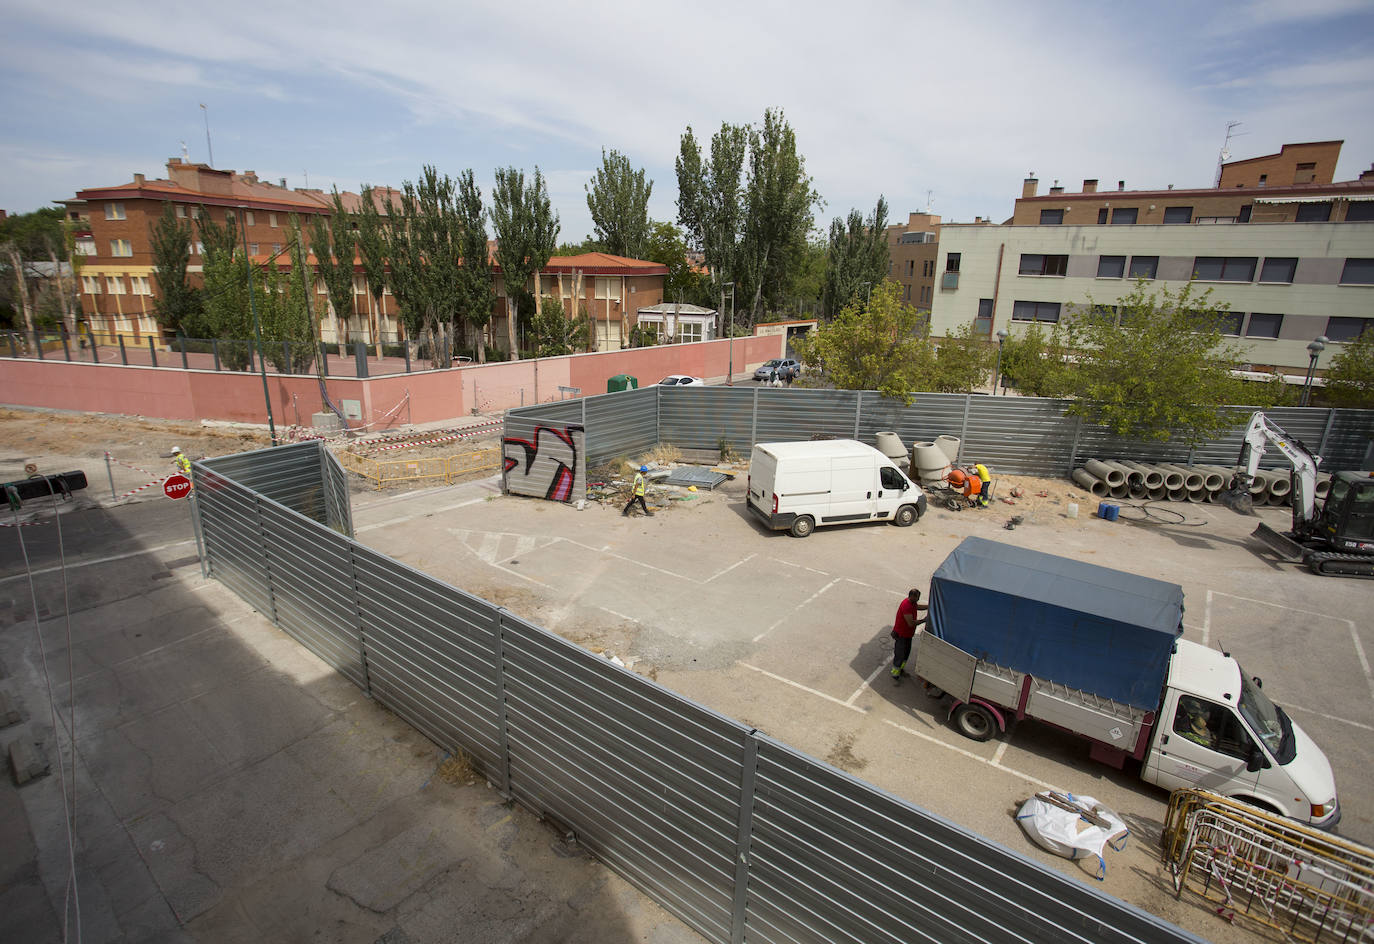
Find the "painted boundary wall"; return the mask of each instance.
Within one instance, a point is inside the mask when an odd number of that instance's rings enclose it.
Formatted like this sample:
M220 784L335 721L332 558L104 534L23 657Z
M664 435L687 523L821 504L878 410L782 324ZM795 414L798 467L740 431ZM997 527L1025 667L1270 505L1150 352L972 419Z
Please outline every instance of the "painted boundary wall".
M909 407L873 392L776 388L754 384L732 387L662 387L605 395L575 404L545 404L506 412L504 436L531 437L538 426L576 422L585 426L588 458L593 465L617 456L634 457L660 443L696 450L717 450L723 441L745 456L756 442L805 440L817 435L858 439L874 445L878 431L895 431L906 446L944 434L961 439L960 462L984 462L997 472L1055 477L1064 476L1090 458L1128 458L1146 462L1234 465L1239 457L1245 423L1254 407L1234 407L1239 425L1225 436L1192 448L1178 442L1141 442L1123 439L1064 413L1069 401L970 394L917 394ZM1269 417L1323 458L1322 471L1360 468L1374 434L1374 411L1315 408L1282 408L1266 411ZM1266 468L1288 468L1279 450L1269 449L1261 464Z
M683 344L479 365L364 378L328 377L325 386L332 401L357 400L363 423L370 429L437 422L573 397L572 388L587 396L605 392L608 378L626 372L648 387L667 374L683 373L718 381L726 376L732 345L737 378L769 358L781 356L784 338L762 337ZM255 372L192 370L175 367L129 366L72 361L0 357L0 401L8 405L144 416L178 420L213 420L265 424L268 420L261 375ZM268 397L276 426L310 425L312 414L327 411L315 376L267 374Z
M845 941L849 944L1064 942L1083 944L1202 944L1197 937L717 714L510 613L376 552L328 525L333 460L319 442L307 442L193 464L208 570L263 614L379 701L450 752L466 751L501 792L576 836L594 855L713 943Z

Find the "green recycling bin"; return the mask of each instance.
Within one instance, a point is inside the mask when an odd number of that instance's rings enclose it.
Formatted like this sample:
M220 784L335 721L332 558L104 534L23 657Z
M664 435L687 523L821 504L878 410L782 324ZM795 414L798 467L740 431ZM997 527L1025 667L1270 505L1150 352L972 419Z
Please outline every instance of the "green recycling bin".
M607 392L617 392L630 389L637 389L639 385L637 378L627 374L612 375L608 380L607 387Z

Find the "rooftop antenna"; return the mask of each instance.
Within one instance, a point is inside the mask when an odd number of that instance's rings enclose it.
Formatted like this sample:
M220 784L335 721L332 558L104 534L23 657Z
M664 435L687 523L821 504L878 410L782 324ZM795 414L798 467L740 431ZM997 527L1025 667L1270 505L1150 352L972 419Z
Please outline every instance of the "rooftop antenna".
M927 197L925 211L926 215L931 213L932 205L933 190L928 189L926 192Z
M1214 183L1214 189L1220 187L1223 165L1232 158L1229 148L1229 142L1233 137L1247 134L1250 132L1238 132L1233 130L1244 124L1240 121L1228 121L1226 127L1226 134L1223 146L1219 153L1216 175Z
M204 103L200 103L200 108L202 109L205 123L207 143L207 149L209 162L209 166L214 167L213 152L211 141L210 128L208 121L208 108Z
M189 162L189 152L185 140L180 141L183 162Z

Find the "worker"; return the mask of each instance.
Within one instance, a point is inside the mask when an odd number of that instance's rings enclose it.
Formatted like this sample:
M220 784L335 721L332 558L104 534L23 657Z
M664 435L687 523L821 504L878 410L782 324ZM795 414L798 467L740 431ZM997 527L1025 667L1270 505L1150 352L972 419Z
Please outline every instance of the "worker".
M174 464L178 473L185 475L189 477L191 473L191 463L178 446L174 446L171 451Z
M641 465L636 472L633 483L633 495L622 511L622 516L629 516L631 509L637 501L646 516L653 517L653 512L649 511L645 502L645 483L644 474L648 472L647 465Z
M974 465L974 469L980 482L980 487L977 499L977 504L982 507L986 507L990 504L992 487L992 480L988 469L982 462Z
M951 489L961 492L966 503L972 507L978 506L978 497L982 489L982 479L971 470L953 468L947 474L946 479Z
M929 607L920 603L921 593L919 589L912 588L898 607L891 635L894 642L894 653L891 674L895 682L899 682L911 652L913 638L917 628L926 621L925 613Z

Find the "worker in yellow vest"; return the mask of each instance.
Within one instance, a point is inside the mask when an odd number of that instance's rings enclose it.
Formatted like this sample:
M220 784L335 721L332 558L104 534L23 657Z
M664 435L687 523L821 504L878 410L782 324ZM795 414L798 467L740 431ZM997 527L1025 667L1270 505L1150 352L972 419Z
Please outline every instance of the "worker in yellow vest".
M622 516L629 516L631 509L637 502L646 516L653 517L653 512L649 511L645 502L645 483L644 474L648 472L647 465L641 465L636 472L633 483L633 495L622 511Z
M191 462L177 446L174 446L171 451L174 464L177 472L190 478L191 472Z
M977 497L977 503L982 507L986 507L990 504L990 500L992 485L992 481L990 473L988 469L984 464L979 463L974 465L974 470L981 484Z

